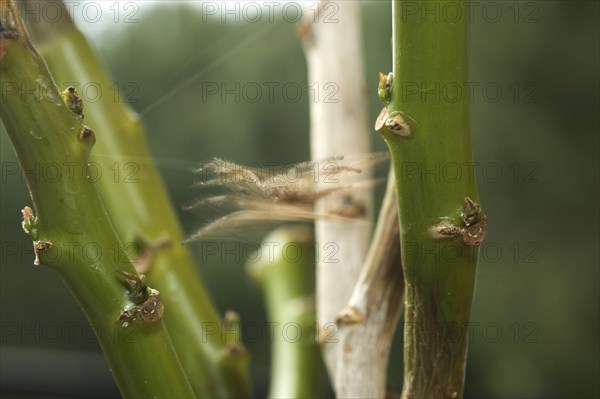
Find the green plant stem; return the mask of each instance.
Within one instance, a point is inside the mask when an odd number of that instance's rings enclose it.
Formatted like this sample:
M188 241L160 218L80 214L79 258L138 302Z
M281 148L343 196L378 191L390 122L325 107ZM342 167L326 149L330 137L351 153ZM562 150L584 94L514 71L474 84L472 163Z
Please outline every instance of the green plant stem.
M265 242L278 244L274 258L263 257L257 262L248 265L249 272L260 284L263 289L270 322L276 324L278 332L273 334L271 373L270 398L307 398L316 397L316 381L318 362L320 354L315 338L315 329L316 317L314 303L314 251L312 247L312 235L309 229L304 227L281 227L265 238Z
M448 23L404 12L402 0L393 0L393 81L387 115L383 115L376 125L391 151L397 185L402 261L405 282L404 375L403 398L460 398L463 394L467 348L467 332L474 287L478 254L476 246L467 245L461 233L469 225L465 222L466 196L478 203L476 184L466 168L473 163L471 151L468 96L460 96L454 101L444 101L435 96L436 90L451 85L467 88L467 36L468 20L464 6L461 21ZM447 165L458 166L463 174L460 179L445 179L440 172ZM454 231L440 234L437 227L441 221L454 227ZM485 216L480 212L474 216L481 220ZM418 2L420 7L428 6L427 2Z
M40 252L41 263L58 271L79 303L93 327L123 396L128 397L193 397L193 393L174 350L162 321L150 324L138 320L125 323L118 319L124 310L134 307L129 290L116 271L136 273L111 225L95 185L88 177L88 155L94 143L94 134L81 136L82 121L65 106L44 61L30 42L14 1L2 0L0 4L0 20L2 28L0 39L0 83L3 89L2 120L24 171L52 165L58 173L52 178L38 178L36 174L24 173L37 215L38 239L52 243L52 247Z
M249 397L251 392L248 371L248 356L241 344L223 339L221 333L207 333L221 330L223 325L200 277L190 250L179 243L183 240L183 233L145 141L143 129L138 117L126 104L122 93L115 93L115 87L84 37L69 19L67 10L63 8L61 20L50 22L42 18L38 23L32 23L29 28L52 73L59 82L78 82L80 87L91 84L100 89L101 94L95 103L84 104L85 122L95 127L99 139L90 158L102 172L99 187L118 234L126 244L136 241L141 237L149 243L166 238L171 246L154 250L147 274L148 283L160 291L164 304L169 310L165 315L165 321L174 345L196 395L200 397ZM63 7L61 2L56 2L58 7Z

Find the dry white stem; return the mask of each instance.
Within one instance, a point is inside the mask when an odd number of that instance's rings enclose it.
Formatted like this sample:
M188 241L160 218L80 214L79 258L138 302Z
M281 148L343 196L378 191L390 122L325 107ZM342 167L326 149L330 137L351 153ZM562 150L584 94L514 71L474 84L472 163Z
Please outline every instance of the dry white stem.
M402 309L403 287L403 277L401 268L399 230L394 172L390 172L387 189L378 220L377 226L367 258L348 305L342 312L338 321L340 328L340 338L352 351L344 352L341 361L347 362L352 361L365 368L367 379L359 378L363 387L360 392L361 397L385 397L387 367L390 349L399 317ZM357 325L345 320L355 320L348 315L360 315L362 319ZM356 375L345 374L339 378L356 378ZM354 384L348 380L343 380L343 384Z
M370 151L370 129L367 123L366 86L364 80L361 35L360 1L320 1L316 12L307 13L300 26L299 32L304 44L307 60L310 87L318 87L320 95L310 104L311 120L311 150L313 159L321 159L340 154L366 153ZM347 305L369 248L372 223L357 223L351 225L334 221L318 220L316 224L316 241L319 246L331 243L337 246L336 263L330 262L322 258L317 260L317 319L323 333L330 332L341 310ZM361 329L353 329L351 334L335 334L324 340L322 348L325 362L337 397L383 397L379 382L381 378L372 376L373 363L383 354L359 352L363 333L370 333ZM340 207L349 202L360 207L367 220L372 220L372 190L366 190L347 192L345 197L332 195L317 201L317 211ZM361 315L351 311L345 317L349 322L356 322ZM339 176L345 182L352 184L353 175ZM377 387L373 386L372 381L377 381Z

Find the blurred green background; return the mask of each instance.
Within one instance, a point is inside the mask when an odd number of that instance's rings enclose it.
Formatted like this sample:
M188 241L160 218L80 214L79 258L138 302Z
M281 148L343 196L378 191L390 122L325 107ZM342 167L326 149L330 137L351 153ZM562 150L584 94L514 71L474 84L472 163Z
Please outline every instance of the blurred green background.
M599 181L599 4L595 1L478 2L471 26L472 125L476 174L482 200L490 220L488 236L482 252L472 317L471 340L465 398L591 398L599 396ZM116 25L109 16L102 26L78 18L78 25L96 45L100 55L121 91L118 101L128 101L142 116L153 153L188 234L201 225L199 219L179 207L201 194L189 169L215 156L241 163L294 162L309 159L309 101L315 101L315 91L308 88L304 55L295 32L293 9L284 19L276 7L274 22L264 18L252 23L242 16L239 23L207 17L199 5L188 2L155 2L136 9L122 9ZM106 396L117 392L82 314L56 273L43 267L34 268L30 242L20 229L20 208L31 203L22 177L13 173L17 162L5 132L0 135L2 165L0 303L1 320L0 367L3 397ZM261 293L233 255L218 263L215 258L200 267L220 312L232 309L240 313L243 322L265 322ZM389 1L363 2L363 31L370 118L374 120L381 107L376 94L377 72L391 70ZM269 377L269 338L246 344L252 355L251 371L257 396L266 397ZM401 336L397 337L390 369L390 389L401 390ZM234 89L237 82L239 96L206 93L213 85ZM384 150L383 142L373 133L373 149ZM256 87L262 88L262 98L254 102ZM133 10L136 21L123 22ZM269 99L268 82L273 82L273 96ZM200 259L200 245L191 245Z

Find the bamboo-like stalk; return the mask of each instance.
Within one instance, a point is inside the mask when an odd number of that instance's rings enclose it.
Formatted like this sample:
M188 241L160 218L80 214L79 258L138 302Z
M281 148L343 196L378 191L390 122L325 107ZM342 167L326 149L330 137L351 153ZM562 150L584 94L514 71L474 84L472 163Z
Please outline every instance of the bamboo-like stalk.
M81 86L92 84L102 93L94 103L84 104L85 122L95 127L98 139L90 158L104 175L97 182L114 225L124 243L140 243L147 248L133 255L140 260L146 258L147 282L160 291L164 302L169 311L165 313L165 321L173 343L197 397L227 397L238 398L250 396L250 388L247 353L239 342L226 342L222 333L223 324L199 275L190 250L180 244L184 236L163 183L154 164L144 136L144 130L137 115L129 108L122 97L116 97L113 84L85 38L75 27L61 1L54 1L57 8L62 10L60 19L51 21L43 18L31 23L29 29L56 80L60 82L78 82ZM152 249L153 243L166 240L170 245Z
M314 301L314 253L312 232L304 226L279 228L267 236L263 242L277 244L274 258L264 256L256 262L248 264L248 271L261 286L264 294L269 320L275 327L273 337L271 370L271 380L268 398L312 398L317 396L317 384L316 380L319 363L319 349L316 343L314 327L316 320Z
M387 106L379 116L376 127L390 149L397 183L402 262L405 281L404 374L403 398L460 398L463 394L467 349L467 329L474 288L479 245L485 236L487 220L479 207L476 183L463 168L460 177L451 179L441 173L446 167L462 168L472 164L468 98L462 95L454 101L440 101L434 91L452 85L465 86L468 81L467 56L468 10L461 4L463 18L451 23L406 12L408 4L400 0L393 0L393 82L382 76L380 94ZM428 2L418 2L419 7L426 7Z
M364 81L360 11L360 2L322 0L304 16L299 27L299 32L306 54L310 87L318 87L320 95L310 104L311 122L311 154L315 161L335 156L370 152L369 128L367 122L366 85ZM338 249L335 263L323 258L317 259L317 315L323 355L332 384L338 397L373 397L377 394L369 389L372 385L365 382L380 379L371 375L374 369L369 366L370 360L362 359L363 351L354 351L361 343L361 335L355 330L353 334L339 335L336 319L340 311L347 305L368 251L372 226L372 191L365 189L328 197L317 202L316 209L323 211L347 204L363 210L360 222L351 224L342 222L316 221L315 226L317 245L323 247L329 245ZM346 184L351 184L353 176L343 177L336 173L335 178ZM367 352L374 357L378 356L373 352Z
M14 1L2 0L0 4L0 83L3 89L11 88L3 98L1 117L23 169L27 171L51 165L57 173L51 178L39 178L26 172L26 179L37 215L36 220L29 209L24 209L24 226L32 237L40 263L55 269L65 281L93 326L120 390L125 397L193 397L193 393L161 320L151 323L145 322L134 310L139 308L128 285L116 270L135 274L135 269L126 254L111 224L95 185L89 178L88 157L95 140L93 132L82 126L81 120L64 105L55 83L42 58L30 42Z

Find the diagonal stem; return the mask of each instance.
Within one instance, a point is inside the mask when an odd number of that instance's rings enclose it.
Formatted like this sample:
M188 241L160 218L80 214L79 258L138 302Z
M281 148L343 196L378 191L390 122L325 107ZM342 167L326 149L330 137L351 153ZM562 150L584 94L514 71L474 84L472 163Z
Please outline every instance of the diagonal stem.
M95 140L94 133L82 126L81 120L65 106L44 61L30 42L15 1L1 0L0 5L0 86L15 90L3 92L2 120L24 171L29 170L37 165L53 165L59 172L55 178L37 179L27 173L26 179L37 214L36 221L28 208L24 209L25 225L33 239L41 264L53 268L60 274L79 303L93 327L123 396L128 397L193 397L193 393L161 320L150 323L139 317L122 317L140 308L127 284L118 276L117 269L137 275L111 224L95 185L89 178L88 157ZM93 255L84 250L91 247L97 251Z
M198 268L188 247L180 245L184 236L168 195L154 163L144 136L144 129L137 114L127 106L122 96L115 102L113 83L86 39L69 18L69 14L62 2L53 0L54 5L62 10L60 19L51 21L45 18L30 22L29 31L57 81L78 83L80 87L91 84L102 93L94 103L84 104L85 122L93 126L99 139L89 157L103 175L97 180L100 191L119 237L131 247L139 249L134 258L144 261L148 283L160 291L164 302L169 311L165 313L165 321L175 348L197 397L250 397L248 355L240 343L226 341L219 332L224 325L197 270ZM30 4L40 0L28 0ZM159 247L158 242L167 243ZM30 9L40 6L33 4Z

